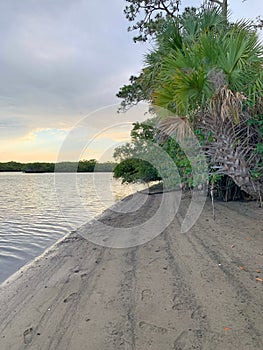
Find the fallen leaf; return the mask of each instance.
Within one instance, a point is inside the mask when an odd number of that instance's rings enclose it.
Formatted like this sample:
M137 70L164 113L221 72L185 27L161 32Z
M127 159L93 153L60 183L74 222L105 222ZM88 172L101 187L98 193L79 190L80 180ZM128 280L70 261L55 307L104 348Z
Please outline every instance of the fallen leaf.
M262 272L258 269L255 271L258 273Z
M251 240L251 238L250 237L246 237L246 240Z
M224 327L224 329L225 331L232 330L232 329L228 327Z
M245 267L243 266L239 266L240 270L245 270Z
M258 277L257 276L256 281L263 282L263 279Z

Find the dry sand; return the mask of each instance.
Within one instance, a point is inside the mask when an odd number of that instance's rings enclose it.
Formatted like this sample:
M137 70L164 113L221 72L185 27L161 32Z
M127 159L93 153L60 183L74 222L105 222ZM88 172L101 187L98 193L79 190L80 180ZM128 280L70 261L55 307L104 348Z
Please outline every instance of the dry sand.
M140 246L126 249L112 249L93 244L81 237L78 232L74 232L54 246L37 260L21 270L3 284L0 290L0 350L20 350L24 349L47 350L182 350L198 349L211 350L263 350L263 284L260 279L263 275L263 232L261 210L253 203L216 203L216 219L213 221L211 205L208 201L202 214L192 229L184 234L180 233L180 223L190 200L186 198L181 201L179 212L173 221L158 237ZM162 194L149 196L142 210L132 216L121 214L115 214L110 210L106 211L100 220L106 223L113 223L117 227L126 227L151 216L159 205ZM82 230L96 231L96 223L85 225Z

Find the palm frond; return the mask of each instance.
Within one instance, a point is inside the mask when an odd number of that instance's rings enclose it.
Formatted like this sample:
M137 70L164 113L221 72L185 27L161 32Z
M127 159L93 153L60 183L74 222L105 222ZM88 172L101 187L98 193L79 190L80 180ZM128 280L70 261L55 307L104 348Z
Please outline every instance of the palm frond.
M241 90L244 86L252 84L256 79L263 61L263 54L262 47L255 33L256 32L246 30L244 26L239 27L235 26L222 38L219 44L220 49L220 53L218 57L218 65L225 73L228 78L229 84L235 91Z
M160 119L156 126L158 133L158 140L159 142L163 142L169 138L170 137L174 137L179 143L193 135L188 117L171 116L164 119Z
M214 98L211 99L209 110L210 110L210 114L213 118L215 124L217 118L220 118L223 123L227 120L232 121L235 125L240 121L240 117L242 114L242 104L245 99L245 96L238 92L235 93L226 87L225 85L217 94Z

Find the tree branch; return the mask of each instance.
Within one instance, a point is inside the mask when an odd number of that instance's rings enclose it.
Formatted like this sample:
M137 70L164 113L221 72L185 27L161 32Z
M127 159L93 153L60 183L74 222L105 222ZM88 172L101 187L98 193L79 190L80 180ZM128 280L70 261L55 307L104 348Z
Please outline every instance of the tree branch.
M165 4L163 0L161 0L161 4L163 5L163 9L166 13L172 17L174 17L174 12L176 11L171 12Z
M223 4L223 2L221 2L218 0L210 0L210 2L213 2L219 4L221 7Z

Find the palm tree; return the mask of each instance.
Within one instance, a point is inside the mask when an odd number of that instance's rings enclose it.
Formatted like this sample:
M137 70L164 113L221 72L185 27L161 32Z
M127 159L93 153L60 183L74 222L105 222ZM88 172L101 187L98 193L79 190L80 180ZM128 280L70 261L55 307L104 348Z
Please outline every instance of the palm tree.
M165 26L156 39L156 48L146 58L146 66L141 77L142 81L147 82L151 87L148 91L148 99L155 105L169 110L191 125L195 129L201 129L206 138L204 149L211 162L213 169L218 173L228 175L245 191L255 197L261 197L263 193L263 176L261 167L256 179L252 178L252 171L256 164L262 163L262 154L256 152L257 145L263 142L262 135L250 121L255 120L263 113L263 78L262 74L263 60L263 51L256 34L249 22L239 22L235 24L231 24L225 21L225 14L216 9L204 9L196 13L189 11L176 20L167 20ZM182 133L182 123L175 117L161 122L159 126L162 132L179 136L178 129Z

